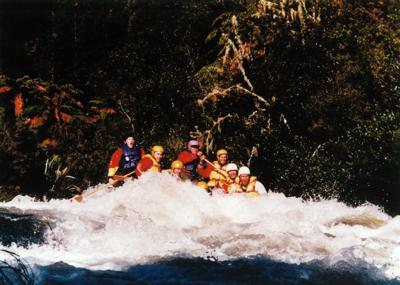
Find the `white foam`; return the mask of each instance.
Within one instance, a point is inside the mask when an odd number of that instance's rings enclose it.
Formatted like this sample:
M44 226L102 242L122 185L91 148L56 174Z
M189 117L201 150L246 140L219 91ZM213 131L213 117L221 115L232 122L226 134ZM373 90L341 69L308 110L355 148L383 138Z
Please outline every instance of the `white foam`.
M49 202L37 202L28 197L17 197L9 203L0 203L1 208L14 208L46 218L52 226L46 237L49 244L41 245L34 245L28 248L13 246L9 248L31 262L44 265L59 261L63 261L72 265L96 269L120 269L133 264L156 260L160 257L171 256L183 256L204 257L212 255L221 260L258 255L263 255L276 260L294 263L306 262L317 259L334 264L341 260L347 261L351 258L362 260L381 269L389 278L400 278L400 216L392 218L373 205L369 205L353 208L334 200L304 202L300 199L270 192L257 198L241 195L230 195L218 194L210 196L202 189L193 185L189 182L179 182L167 174L155 174L147 173L138 180L128 182L111 192L105 185L97 185L102 189L95 194L87 197L80 203L67 200L53 200ZM87 193L95 189L90 188Z

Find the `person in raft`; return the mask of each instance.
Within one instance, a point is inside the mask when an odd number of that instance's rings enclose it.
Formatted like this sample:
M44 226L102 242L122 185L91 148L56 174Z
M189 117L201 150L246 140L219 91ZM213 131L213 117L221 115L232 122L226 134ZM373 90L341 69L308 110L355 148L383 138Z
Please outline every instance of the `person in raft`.
M196 180L200 177L208 178L209 174L212 170L205 161L205 157L200 150L200 143L196 140L190 140L187 145L187 149L183 150L178 156L177 160L182 162L184 166L182 173L190 176L192 180Z
M182 181L189 179L190 178L186 175L182 173L184 167L183 163L179 160L176 160L171 163L171 168L167 170L168 171L166 172L175 177L179 180L183 180Z
M209 179L208 185L210 189L223 189L225 193L228 193L227 190L229 180L230 180L227 172L226 171L227 164L228 158L228 152L224 149L219 149L216 154L217 160L213 162L213 169L210 174Z
M133 176L135 168L140 160L142 155L143 155L143 151L136 145L136 141L133 135L130 134L126 136L125 135L123 145L116 150L115 150L111 157L110 161L108 165L108 181L109 185L114 185L118 181L113 179L113 175L125 175L131 173Z
M226 189L224 189L225 193L230 193L234 192L235 186L235 182L238 176L238 166L234 163L228 163L226 167L226 171L228 175L228 178L226 182Z
M161 146L157 145L152 147L151 154L147 154L143 156L136 167L136 174L139 178L144 172L148 171L157 172L161 172L161 168L160 164L162 157L163 159L164 152L164 148Z
M231 192L238 193L247 193L252 196L258 196L267 192L264 186L261 182L257 181L257 179L255 176L251 176L250 170L247 166L243 166L241 167L240 167L238 172L238 176L235 180L235 184L231 186L233 187L232 188Z

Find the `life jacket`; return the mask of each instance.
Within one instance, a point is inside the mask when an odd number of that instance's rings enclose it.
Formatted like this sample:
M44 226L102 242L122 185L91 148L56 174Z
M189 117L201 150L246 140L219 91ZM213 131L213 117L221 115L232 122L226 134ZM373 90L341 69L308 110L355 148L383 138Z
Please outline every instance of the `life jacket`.
M231 189L233 193L244 193L242 192L250 193L254 192L259 193L255 190L255 186L257 179L257 177L253 176L251 176L249 180L249 182L247 186L242 185L240 181L240 178L238 177L235 178L235 185L232 185Z
M228 190L229 184L233 182L229 177L228 173L226 171L226 165L222 166L220 165L218 161L214 161L213 164L215 168L210 174L209 179L210 179L208 183L209 188L219 188L223 189L225 193L228 193Z
M183 162L184 167L186 171L190 172L193 176L197 176L197 168L199 164L200 160L201 159L197 156L194 156L190 151L186 150L183 151L193 156L193 159L189 161Z
M140 149L136 146L132 147L134 148L130 148L125 144L123 145L122 146L122 155L120 161L119 167L125 172L130 171L134 169L141 158L141 154Z
M148 157L146 158L150 158L153 164L151 168L146 171L158 172L161 172L161 168L160 164L156 161L152 155L148 154L147 154L143 156L143 158Z
M226 192L229 193L233 193L237 192L236 189L237 188L238 188L240 187L236 184L235 179L233 181L230 177L229 180L227 182L227 187Z

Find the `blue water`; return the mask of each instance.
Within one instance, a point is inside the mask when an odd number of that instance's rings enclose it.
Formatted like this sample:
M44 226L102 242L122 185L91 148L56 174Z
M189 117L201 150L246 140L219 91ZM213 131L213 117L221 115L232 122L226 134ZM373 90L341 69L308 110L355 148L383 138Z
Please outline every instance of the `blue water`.
M63 263L57 263L50 266L38 267L39 284L139 284L268 284L400 284L400 280L390 280L383 277L377 269L362 263L352 264L344 262L329 267L318 261L302 264L289 264L275 261L261 257L256 257L222 262L197 258L172 258L155 263L132 266L123 271L92 271L81 268L77 268Z

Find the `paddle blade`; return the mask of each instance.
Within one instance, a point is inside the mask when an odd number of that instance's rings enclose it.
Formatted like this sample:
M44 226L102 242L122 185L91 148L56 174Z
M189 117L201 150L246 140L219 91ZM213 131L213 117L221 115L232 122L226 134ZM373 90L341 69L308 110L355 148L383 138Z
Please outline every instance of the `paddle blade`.
M71 201L74 200L72 201L82 202L83 198L83 196L81 195L77 195L73 197L72 196Z

